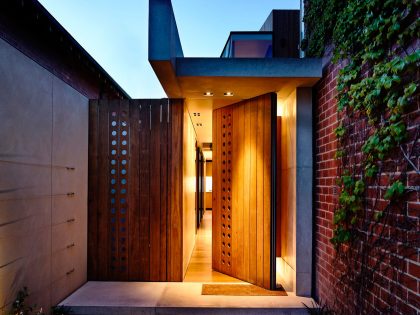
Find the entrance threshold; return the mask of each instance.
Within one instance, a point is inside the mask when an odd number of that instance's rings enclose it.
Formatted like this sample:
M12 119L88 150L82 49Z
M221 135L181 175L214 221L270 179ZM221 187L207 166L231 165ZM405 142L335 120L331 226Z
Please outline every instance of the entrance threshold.
M164 314L262 314L307 314L307 310L303 304L312 305L313 299L295 296L288 291L288 296L222 296L202 295L202 283L196 282L88 282L59 304L72 308L72 314L77 315L120 314L118 315L139 314L147 315Z

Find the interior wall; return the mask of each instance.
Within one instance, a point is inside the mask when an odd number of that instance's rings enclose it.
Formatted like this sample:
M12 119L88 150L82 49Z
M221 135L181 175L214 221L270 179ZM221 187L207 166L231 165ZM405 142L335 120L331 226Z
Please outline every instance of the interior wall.
M210 191L206 191L206 192L205 195L205 204L206 210L211 210L212 208L212 192ZM205 165L206 165L206 169L205 174L206 172L206 177L212 177L212 161L207 161ZM208 189L208 187L206 187L206 190Z
M17 291L27 286L31 293L28 304L35 303L47 310L86 282L87 252L87 180L88 136L88 99L1 39L0 41L0 132L0 313L6 313L16 296Z
M281 167L277 166L281 177L281 195L280 199L281 209L280 227L281 239L281 259L278 263L277 269L280 269L281 279L280 281L287 291L295 291L296 263L296 169L296 89L290 95L285 98L278 100L278 113L281 117L281 138L280 142L281 150Z
M193 124L188 111L187 105L184 105L184 122L183 145L183 275L185 275L195 245L196 225L196 156L196 136Z

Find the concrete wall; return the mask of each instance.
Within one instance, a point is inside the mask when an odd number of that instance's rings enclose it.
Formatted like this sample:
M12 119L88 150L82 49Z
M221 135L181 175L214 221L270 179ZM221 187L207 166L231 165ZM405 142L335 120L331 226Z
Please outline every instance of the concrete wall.
M18 290L27 285L31 293L29 303L35 303L47 310L68 295L86 281L87 211L87 165L88 131L88 99L1 39L0 42L0 241L0 313L6 313Z
M296 91L296 294L303 296L311 296L312 270L312 225L313 205L312 201L313 193L313 142L312 131L313 127L312 122L312 88L297 88Z
M184 131L183 135L184 139L183 146L183 275L184 277L195 245L196 217L195 211L196 191L196 153L195 149L196 137L193 125L186 106L184 104Z
M295 277L296 273L296 244L295 240L296 236L296 146L296 89L290 95L282 99L278 99L278 113L281 117L281 165L279 169L281 172L281 225L280 229L281 233L281 258L278 258L277 269L277 273L282 276L278 281L289 291L296 291Z
M277 257L277 280L284 286L286 290L294 292L298 295L311 296L312 268L312 147L312 95L311 88L297 88L287 97L278 99L278 113L281 117L281 163L280 167L281 173L281 257Z

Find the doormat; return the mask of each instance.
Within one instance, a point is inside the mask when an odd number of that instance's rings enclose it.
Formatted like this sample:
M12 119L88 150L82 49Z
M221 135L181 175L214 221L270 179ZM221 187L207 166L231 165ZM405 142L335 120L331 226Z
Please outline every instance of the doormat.
M269 290L253 285L249 284L202 284L202 295L214 295L237 296L287 296L286 292L282 287L274 291Z

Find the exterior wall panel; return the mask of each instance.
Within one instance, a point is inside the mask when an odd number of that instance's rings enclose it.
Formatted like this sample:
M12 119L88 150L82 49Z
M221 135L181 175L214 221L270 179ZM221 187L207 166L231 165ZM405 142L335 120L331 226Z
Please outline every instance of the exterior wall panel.
M88 99L1 39L0 39L0 116L2 120L0 128L0 231L0 308L5 312L16 295L17 291L27 286L32 294L28 303L35 303L47 309L71 293L86 281L87 193L86 175L87 165L87 141Z

